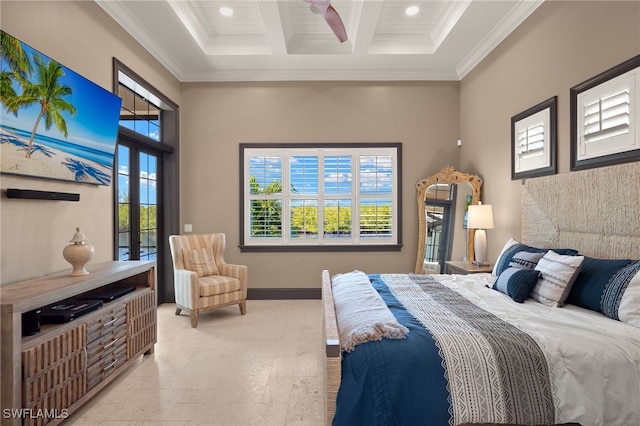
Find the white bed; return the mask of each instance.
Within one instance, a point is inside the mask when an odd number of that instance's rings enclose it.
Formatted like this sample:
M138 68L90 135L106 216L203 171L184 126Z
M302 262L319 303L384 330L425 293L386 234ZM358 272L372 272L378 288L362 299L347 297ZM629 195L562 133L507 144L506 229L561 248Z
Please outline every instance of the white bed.
M474 304L529 334L540 346L549 362L555 409L555 423L577 422L583 425L640 425L640 328L606 317L601 313L570 305L559 308L545 305L530 299L523 303L515 303L506 295L490 288L497 277L491 274L463 275L433 275L437 282L461 294ZM640 162L532 179L523 184L522 199L522 242L535 247L566 247L578 250L579 254L600 259L640 259ZM327 425L332 423L342 372L342 357L330 272L324 270L322 276L323 287L326 361L325 370ZM452 419L449 424L465 423L470 420L456 420ZM492 423L509 424L504 420Z
M640 328L616 321L590 310L570 305L559 308L547 306L530 299L521 304L515 303L507 296L483 285L492 285L496 277L490 274L469 275L437 275L437 280L461 293L475 304L528 333L540 344L544 344L543 349L553 369L551 375L557 401L557 423L579 422L585 426L591 424L614 425L640 425ZM602 405L573 403L572 401L599 401ZM605 385L609 383L629 383L631 387ZM583 420L596 419L602 416L602 420L594 424ZM612 407L611 401L615 401L616 409Z

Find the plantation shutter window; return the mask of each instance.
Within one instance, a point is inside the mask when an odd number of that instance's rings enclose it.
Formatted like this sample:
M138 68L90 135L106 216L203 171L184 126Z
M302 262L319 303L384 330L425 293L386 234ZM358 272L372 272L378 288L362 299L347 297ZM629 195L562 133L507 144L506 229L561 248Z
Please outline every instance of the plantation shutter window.
M583 130L586 143L596 142L603 139L625 134L629 134L630 118L630 94L628 90L623 91L612 95L607 95L594 102L585 105L583 111L584 119Z
M550 147L551 117L549 109L545 109L521 120L515 124L516 150L514 161L515 172L517 173L528 170L537 169L549 164L551 155Z
M318 229L317 225L318 217L318 167L319 157L316 155L295 155L291 157L290 166L290 177L292 182L296 182L296 185L289 185L290 199L290 207L289 211L290 223L289 227L290 231L290 238L294 240L298 239L317 240L318 236Z
M640 84L640 73L639 69L634 69L577 95L577 129L578 133L577 160L578 161L620 153L640 148L638 125L640 118L639 108L640 98L638 91Z
M518 136L518 156L523 159L544 155L544 146L545 128L543 123L538 123L534 125L526 128L519 131Z
M282 238L282 206L283 202L282 185L282 157L266 155L257 155L250 159L249 168L250 180L247 188L250 194L249 218L252 238L261 239ZM269 182L261 186L259 182Z
M313 251L312 247L323 247L322 251L352 247L375 247L397 250L401 241L399 229L400 202L399 183L400 144L317 144L280 144L273 146L266 144L241 144L241 156L243 167L241 182L242 200L241 250L262 251L257 249L279 247L282 252L288 247Z
M362 155L360 159L360 192L361 196L359 212L360 238L387 237L393 232L393 217L392 210L393 206L391 189L392 183L393 158L389 155Z

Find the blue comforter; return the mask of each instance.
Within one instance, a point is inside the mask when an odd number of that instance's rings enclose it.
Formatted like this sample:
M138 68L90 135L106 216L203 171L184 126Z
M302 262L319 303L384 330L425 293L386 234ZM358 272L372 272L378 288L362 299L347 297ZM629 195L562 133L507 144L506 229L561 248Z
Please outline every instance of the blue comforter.
M548 371L545 370L543 356L519 330L472 304L463 297L426 276L416 276L415 288L434 295L438 309L432 309L428 315L414 315L405 308L385 281L386 275L369 275L372 284L386 302L396 319L411 331L404 339L396 340L384 339L358 345L352 352L343 353L341 384L337 399L333 426L451 425L460 421L496 421L495 410L499 419L508 422L551 424L554 418ZM468 374L472 370L484 370L477 351L469 350L469 363L459 361L467 346L474 346L475 339L484 341L480 347L490 340L492 356L501 366L494 368L486 368L487 372ZM427 326L434 316L456 317L451 324L444 318L444 327L440 323L430 331ZM469 325L469 333L459 328L460 324ZM466 398L467 393L471 402L457 403ZM533 370L521 375L519 370ZM478 373L487 376L477 380ZM452 398L452 387L457 398Z
M333 426L376 425L383 426L398 425L447 425L450 418L447 385L438 347L430 334L396 299L379 275L370 275L372 284L383 298L398 321L410 330L405 339L395 340L385 339L359 345L351 352L343 354L341 386L339 390ZM418 399L411 396L417 393L424 396ZM424 419L430 419L430 423L425 423Z

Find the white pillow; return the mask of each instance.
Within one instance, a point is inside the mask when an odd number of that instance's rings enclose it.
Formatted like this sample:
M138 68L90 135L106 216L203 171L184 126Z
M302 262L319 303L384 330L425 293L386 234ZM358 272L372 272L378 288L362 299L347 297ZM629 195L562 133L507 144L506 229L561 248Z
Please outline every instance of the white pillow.
M640 260L620 270L608 283L601 300L601 304L603 309L603 313L611 318L621 321L640 328Z
M562 306L568 295L572 285L578 275L585 256L576 256L560 255L550 249L538 262L534 270L540 271L540 276L536 285L530 295L534 300L549 306L558 307Z
M631 281L624 294L620 303L618 314L621 321L640 328L640 273L637 273Z
M515 254L511 259L508 266L518 268L518 269L533 270L539 261L544 255L546 253L538 253L522 251Z
M501 258L506 250L512 246L519 243L519 242L510 237L508 241L506 242L501 251L499 256L498 256L492 272L493 275L498 275L497 270L498 265Z

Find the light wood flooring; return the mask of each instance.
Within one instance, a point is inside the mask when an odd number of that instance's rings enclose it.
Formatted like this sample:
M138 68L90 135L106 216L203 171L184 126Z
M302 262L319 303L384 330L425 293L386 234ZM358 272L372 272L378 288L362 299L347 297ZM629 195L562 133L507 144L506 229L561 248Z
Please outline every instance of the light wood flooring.
M169 425L324 425L324 393L321 300L248 300L246 315L240 316L238 305L202 313L197 328L192 330L188 314L175 315L175 304L163 304L158 307L158 342L152 355L146 355L64 422L64 426Z

